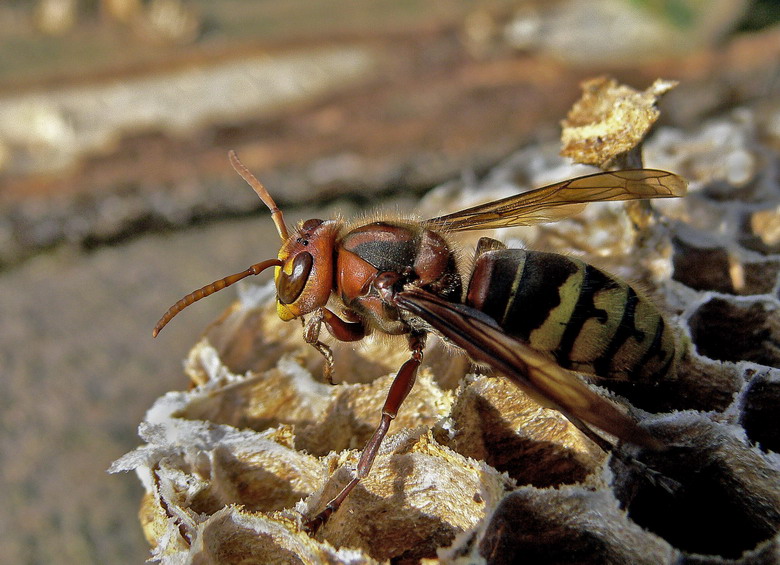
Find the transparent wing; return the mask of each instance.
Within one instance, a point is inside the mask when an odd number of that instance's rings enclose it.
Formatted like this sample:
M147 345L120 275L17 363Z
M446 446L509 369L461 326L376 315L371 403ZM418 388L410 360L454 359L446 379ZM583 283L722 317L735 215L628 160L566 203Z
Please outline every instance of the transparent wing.
M634 169L599 173L567 180L541 188L425 221L426 226L453 231L459 231L527 225L556 221L580 212L587 204L593 202L678 197L686 195L687 181L678 175L665 171L649 169Z

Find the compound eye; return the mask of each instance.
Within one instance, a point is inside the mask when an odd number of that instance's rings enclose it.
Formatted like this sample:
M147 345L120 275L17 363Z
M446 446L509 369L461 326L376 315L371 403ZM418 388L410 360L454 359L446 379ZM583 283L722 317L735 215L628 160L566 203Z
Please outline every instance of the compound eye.
M296 255L293 260L292 274L288 275L282 270L279 275L277 282L277 296L279 301L283 304L292 304L301 294L309 278L313 264L313 258L311 254L307 252L301 252Z

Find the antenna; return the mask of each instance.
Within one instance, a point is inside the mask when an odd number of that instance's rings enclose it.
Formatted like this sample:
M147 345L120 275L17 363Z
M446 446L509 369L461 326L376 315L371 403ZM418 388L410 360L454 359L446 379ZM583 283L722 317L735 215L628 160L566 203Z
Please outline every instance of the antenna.
M257 275L269 267L281 267L284 263L278 259L271 259L252 265L244 271L223 278L201 288L185 296L168 309L168 310L157 323L153 330L153 337L156 337L159 333L172 318L185 308L197 301L229 286L242 279L251 275Z
M235 151L231 149L228 154L230 162L237 173L248 183L271 212L272 218L279 234L283 242L289 238L288 230L285 224L281 210L278 208L270 194L262 184L239 159Z

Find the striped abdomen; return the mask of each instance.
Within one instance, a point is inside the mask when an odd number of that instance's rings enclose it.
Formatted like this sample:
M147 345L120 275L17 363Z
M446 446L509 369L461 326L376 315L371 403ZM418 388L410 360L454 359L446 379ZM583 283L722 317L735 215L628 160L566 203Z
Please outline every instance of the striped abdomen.
M652 382L674 372L676 341L674 328L668 324L653 303L625 282L580 260L557 254L504 248L478 252L467 295L467 304L492 316L506 332L527 342L536 349L551 353L562 367L615 379Z

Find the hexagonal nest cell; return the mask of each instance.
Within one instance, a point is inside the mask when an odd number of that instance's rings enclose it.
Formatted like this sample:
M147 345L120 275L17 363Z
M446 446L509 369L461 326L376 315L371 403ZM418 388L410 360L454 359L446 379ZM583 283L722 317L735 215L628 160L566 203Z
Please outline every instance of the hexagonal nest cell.
M371 471L313 538L302 530L302 516L311 517L353 477L360 450L376 428L391 380L409 354L404 339L369 340L356 345L334 344L336 387L322 383L322 357L301 339L301 325L276 318L273 285L241 286L239 301L207 331L190 353L186 367L194 388L165 395L150 409L139 429L145 444L113 464L113 471L136 470L146 489L140 517L155 560L165 563L510 563L780 563L780 427L775 412L780 394L780 324L778 296L780 188L774 175L780 160L763 146L750 113L743 111L703 126L697 133L661 129L644 146L645 165L679 172L690 180L690 197L653 203L655 220L639 239L621 203L592 204L583 215L551 225L507 230L495 237L586 258L646 288L679 327L685 353L676 375L651 386L604 381L592 385L624 407L666 448L656 451L623 445L607 455L557 411L544 408L504 378L487 375L459 352L431 338L418 380L383 442ZM431 216L516 192L521 178L532 185L579 174L546 147L525 150L511 157L473 187L455 183L433 190L417 212ZM752 158L749 174L722 169L734 153Z

